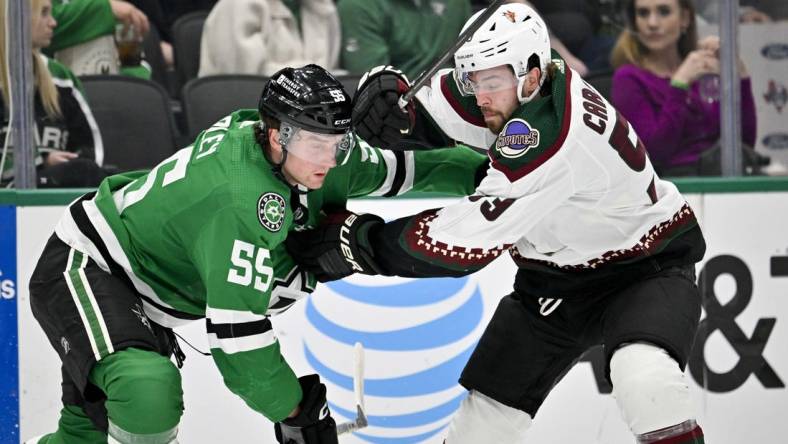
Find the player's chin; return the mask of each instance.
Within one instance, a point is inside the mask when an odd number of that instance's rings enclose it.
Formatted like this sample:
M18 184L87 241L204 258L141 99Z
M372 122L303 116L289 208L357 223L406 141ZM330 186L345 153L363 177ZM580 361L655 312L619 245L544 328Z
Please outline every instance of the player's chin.
M488 128L494 133L498 133L502 130L504 121L499 115L493 115L495 116L484 117L485 123Z
M311 189L318 189L322 187L327 173L323 172L318 172L310 175L309 177L307 186Z

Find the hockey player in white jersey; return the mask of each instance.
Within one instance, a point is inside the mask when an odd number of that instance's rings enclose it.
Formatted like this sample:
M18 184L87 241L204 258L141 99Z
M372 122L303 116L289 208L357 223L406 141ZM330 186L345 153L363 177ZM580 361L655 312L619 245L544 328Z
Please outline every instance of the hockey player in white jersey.
M407 276L460 276L477 270L508 251L518 265L513 292L501 301L459 380L470 392L449 426L446 444L520 442L547 394L588 348L603 344L607 375L623 417L639 443L703 443L703 432L696 422L684 373L702 308L693 266L705 253L705 242L692 210L673 184L658 178L636 133L616 109L551 51L546 26L534 10L524 5L502 5L454 55L456 69L440 71L417 97L417 111L426 112L450 139L488 149L491 166L474 194L453 205L385 223L368 218L360 224L352 213L288 239L290 252L323 280L338 279L353 272ZM389 144L411 129L413 109L399 110L395 99L407 89L406 79L385 68L363 79L355 104L354 121L361 136L379 145Z

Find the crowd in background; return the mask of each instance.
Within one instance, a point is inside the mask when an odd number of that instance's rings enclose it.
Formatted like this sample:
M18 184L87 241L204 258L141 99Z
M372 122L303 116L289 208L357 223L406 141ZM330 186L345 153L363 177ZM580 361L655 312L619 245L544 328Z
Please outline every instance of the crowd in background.
M455 40L467 18L490 2L475 0L88 0L31 0L34 71L38 187L92 186L123 166L103 164L103 151L113 148L103 141L79 77L87 75L124 75L156 81L168 92L176 118L182 89L192 78L232 74L267 76L283 67L316 63L341 76L357 77L376 65L394 65L413 80ZM698 38L698 28L719 21L719 0L519 0L538 9L550 28L552 47L581 77L608 77L614 86L602 92L636 129L659 173L670 176L719 175L720 97L708 94L706 82L719 80L719 40L714 37ZM768 161L753 150L756 138L756 113L748 69L740 60L742 135L745 164L759 166ZM783 0L740 0L741 22L760 23L788 20L788 3ZM0 141L5 141L1 167L3 187L13 186L13 158L7 142L9 90L4 36L0 46L2 93L0 108L4 121ZM176 30L185 17L196 17L199 24L187 37L195 48L193 60L184 60ZM181 69L189 61L193 72ZM0 0L3 12L8 0Z

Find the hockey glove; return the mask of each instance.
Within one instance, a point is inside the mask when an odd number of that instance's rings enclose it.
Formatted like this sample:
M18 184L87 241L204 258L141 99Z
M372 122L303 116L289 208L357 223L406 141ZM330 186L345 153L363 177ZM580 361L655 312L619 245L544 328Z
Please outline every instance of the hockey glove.
M345 210L340 212L329 214L318 227L300 232L289 232L286 242L287 251L301 267L310 272L321 282L340 279L356 272L367 274L380 274L380 268L374 260L374 253L368 239L370 229L385 224L382 218L372 214L356 214Z
M415 124L415 107L411 101L403 111L398 104L399 97L409 90L409 81L403 73L389 66L378 66L367 72L361 79L354 98L352 118L356 133L371 146L388 149L396 149L396 144L404 136L410 134Z
M301 376L299 380L303 394L299 412L295 417L285 419L275 424L275 433L277 441L282 444L338 444L335 420L331 416L327 403L326 394L326 386L321 383L317 374Z

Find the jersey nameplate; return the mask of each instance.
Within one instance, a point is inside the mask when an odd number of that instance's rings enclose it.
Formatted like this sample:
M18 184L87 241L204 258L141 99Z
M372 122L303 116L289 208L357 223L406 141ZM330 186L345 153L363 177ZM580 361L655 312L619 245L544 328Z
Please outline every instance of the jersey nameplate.
M523 156L532 148L539 146L540 136L539 131L529 125L525 120L516 118L507 122L497 139L495 145L496 150L503 156L507 158L517 158Z
M277 193L269 192L261 196L258 202L258 218L260 222L264 227L273 232L279 231L283 224L285 216L285 202L282 196Z

